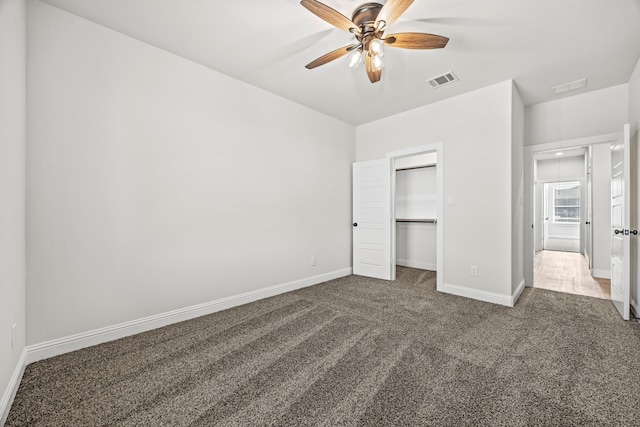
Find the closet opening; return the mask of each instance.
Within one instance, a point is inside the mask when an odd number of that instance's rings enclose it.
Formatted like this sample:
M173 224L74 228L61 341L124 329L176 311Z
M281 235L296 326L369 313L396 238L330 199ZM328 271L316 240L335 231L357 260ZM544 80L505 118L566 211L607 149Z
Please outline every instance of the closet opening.
M397 267L408 267L432 272L436 274L437 289L442 290L442 211L441 207L442 191L442 171L439 167L442 160L438 149L426 152L407 153L392 158L392 276L395 280Z

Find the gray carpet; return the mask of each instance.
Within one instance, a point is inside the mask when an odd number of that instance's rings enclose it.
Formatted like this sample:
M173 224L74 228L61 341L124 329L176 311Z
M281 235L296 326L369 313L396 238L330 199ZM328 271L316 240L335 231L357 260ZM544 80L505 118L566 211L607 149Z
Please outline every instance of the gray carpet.
M392 425L638 425L640 418L640 324L622 321L609 301L536 289L527 289L514 309L435 292L435 273L398 267L398 281L393 283L351 276L149 332L28 365L8 419L7 426L137 426L358 425L369 426Z

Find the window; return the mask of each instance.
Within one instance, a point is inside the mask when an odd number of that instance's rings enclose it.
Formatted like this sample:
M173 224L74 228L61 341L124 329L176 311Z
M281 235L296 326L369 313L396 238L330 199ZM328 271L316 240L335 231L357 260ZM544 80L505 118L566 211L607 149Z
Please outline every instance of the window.
M567 182L565 183L557 183L553 184L553 222L556 223L577 224L580 220L580 182Z

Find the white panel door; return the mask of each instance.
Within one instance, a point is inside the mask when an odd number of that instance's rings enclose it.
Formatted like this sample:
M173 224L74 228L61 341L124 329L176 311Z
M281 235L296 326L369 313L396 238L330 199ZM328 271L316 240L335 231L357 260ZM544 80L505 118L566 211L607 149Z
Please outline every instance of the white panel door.
M353 274L387 280L391 280L391 159L382 159L371 161L353 163Z
M630 186L626 184L630 176L630 125L625 125L623 138L611 146L612 171L611 198L611 239L612 244L611 261L611 300L625 321L629 320L630 312L630 258L630 235L629 231L630 219L630 203L631 199Z

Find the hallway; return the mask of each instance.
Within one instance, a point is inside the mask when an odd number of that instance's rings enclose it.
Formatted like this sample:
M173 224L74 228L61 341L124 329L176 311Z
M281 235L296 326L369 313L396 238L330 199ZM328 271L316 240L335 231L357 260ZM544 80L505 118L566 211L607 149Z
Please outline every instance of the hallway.
M534 272L534 287L552 290L556 291L605 299L610 299L610 279L593 278L590 274L586 260L582 254L578 253L543 250L536 253L535 257Z

